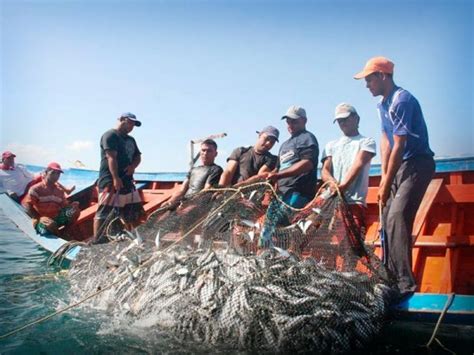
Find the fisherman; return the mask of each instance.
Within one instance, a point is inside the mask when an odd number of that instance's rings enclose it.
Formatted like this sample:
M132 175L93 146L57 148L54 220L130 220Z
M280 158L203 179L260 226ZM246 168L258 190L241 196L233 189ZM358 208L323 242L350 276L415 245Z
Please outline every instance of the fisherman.
M2 153L2 164L0 164L0 193L5 192L15 201L21 203L26 196L29 188L42 180L42 174L34 174L27 170L26 167L20 164L15 164L15 159L16 155L10 151L6 151ZM70 194L76 187L67 188L57 182L58 187L64 190L65 194Z
M98 207L94 219L94 236L91 243L100 243L104 241L102 237L104 233L103 229L105 220L109 218L113 212L117 212L124 223L126 228L130 229L140 221L144 214L142 203L140 196L134 185L133 176L135 170L141 162L141 153L134 138L130 134L134 127L140 127L141 123L133 113L127 112L119 116L116 128L106 131L102 136L100 142L101 158L98 183L99 193Z
M202 190L217 186L223 170L220 166L214 163L218 153L217 150L217 145L215 141L211 139L206 139L201 143L200 152L200 158L202 165L192 168L178 191L174 193L168 202L168 206L172 208L179 205L183 198L188 199Z
M225 187L238 184L247 183L262 178L266 178L271 171L275 169L277 157L271 154L270 151L279 137L279 130L272 126L268 126L257 132L258 138L254 146L236 148L227 159L227 165L224 170L219 182L219 186Z
M307 116L304 108L297 106L291 106L282 118L286 120L291 137L281 145L279 153L279 167L278 172L272 172L268 175L267 179L273 182L277 182L279 192L282 194L283 201L293 207L300 208L304 206L314 197L316 188L317 174L316 170L318 162L319 148L317 139L311 132L306 131Z
M374 139L365 137L359 133L359 127L360 117L355 109L352 105L345 103L341 103L336 107L335 112L334 123L337 121L342 132L343 136L336 140L330 141L325 147L322 154L322 165L321 175L323 182L332 182L344 195L357 227L365 234L365 224L366 198L368 190L369 172L371 159L376 155L376 145ZM333 189L332 185L329 189Z
M278 172L271 172L267 178L270 182L277 183L278 190L282 197L283 202L294 208L302 208L313 199L316 190L317 174L316 170L318 162L319 148L317 138L311 133L306 130L307 117L305 109L294 105L288 108L286 114L281 118L286 120L289 132L291 137L281 145L279 153L279 168ZM272 239L275 229L278 224L288 224L288 209L277 200L273 199L268 208L266 213L264 225L261 232L258 244L260 248L267 248L273 245Z
M410 295L416 290L416 281L412 272L412 230L416 213L435 170L434 154L430 148L427 128L419 102L411 93L404 89L395 85L393 78L394 63L385 57L374 57L367 62L363 70L354 76L355 80L365 78L366 86L373 96L383 96L377 106L382 125L381 150L382 173L377 196L384 209L383 215L388 253L385 259L388 263L388 267L393 273L397 279L399 291L402 297Z
M57 185L60 175L63 171L58 163L52 162L48 164L41 181L30 188L26 197L23 203L27 213L32 217L33 226L38 233L42 235L50 233L57 235L60 233L59 227L68 226L74 223L78 218L80 211L78 202L68 203L64 190Z

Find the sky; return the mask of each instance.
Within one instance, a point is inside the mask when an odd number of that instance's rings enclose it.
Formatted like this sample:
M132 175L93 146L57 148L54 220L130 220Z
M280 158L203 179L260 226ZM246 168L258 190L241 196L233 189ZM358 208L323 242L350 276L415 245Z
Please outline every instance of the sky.
M0 151L11 150L17 155L16 162L43 166L55 160L67 169L78 159L89 169L98 169L100 157L99 140L105 131L116 126L118 116L123 112L134 112L143 124L132 132L142 153L142 162L137 171L146 172L182 172L188 169L190 157L190 140L226 132L228 137L217 140L219 153L216 162L223 166L234 147L254 145L258 130L270 124L280 129L280 143L290 137L282 119L288 107L295 104L305 108L308 116L307 129L315 134L322 150L325 144L341 135L338 126L332 123L336 104L347 102L355 106L361 118L360 133L380 140L380 124L376 109L380 97L373 97L366 88L364 80L354 80L353 75L360 71L369 58L380 55L390 58L395 64L395 83L410 91L420 102L428 127L431 147L437 157L474 156L473 75L473 28L474 6L471 0L328 1L198 0L60 0L0 0Z

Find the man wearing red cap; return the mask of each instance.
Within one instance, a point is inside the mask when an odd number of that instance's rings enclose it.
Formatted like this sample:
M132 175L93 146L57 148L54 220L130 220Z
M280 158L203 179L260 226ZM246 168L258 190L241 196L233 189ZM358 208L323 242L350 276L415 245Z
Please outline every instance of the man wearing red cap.
M2 164L0 164L0 193L5 192L13 199L19 203L24 198L29 187L34 183L38 182L41 178L32 174L23 165L15 164L15 159L16 155L9 151L2 152Z
M58 184L59 177L63 172L59 164L55 162L51 162L47 167L43 176L42 181L31 187L27 195L23 204L27 212L33 219L33 225L38 233L42 235L49 233L57 235L60 233L59 228L70 225L76 221L80 212L77 201L71 204L67 201L65 191Z
M417 210L434 173L435 165L433 158L434 154L430 148L427 128L420 105L415 97L408 91L395 85L393 78L394 63L384 57L376 57L369 60L362 71L354 76L355 80L365 78L366 85L373 96L383 96L377 107L382 124L381 149L382 174L377 198L384 208L383 214L386 237L386 254L383 260L396 277L398 282L398 287L402 296L413 294L416 289L416 283L412 271L412 229Z

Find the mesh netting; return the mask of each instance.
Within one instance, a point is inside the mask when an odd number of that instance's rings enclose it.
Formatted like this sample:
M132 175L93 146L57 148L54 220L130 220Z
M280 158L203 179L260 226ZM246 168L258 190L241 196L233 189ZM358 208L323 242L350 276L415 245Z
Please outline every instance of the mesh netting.
M166 331L176 338L211 346L244 350L346 352L363 347L380 331L392 293L392 285L378 259L367 246L343 199L337 194L325 199L318 197L303 209L293 209L282 202L269 184L262 182L239 188L205 191L172 210L158 211L150 216L148 222L131 232L116 231L110 238L124 241L105 244L83 249L70 272L73 302L99 291L90 301L93 306L107 309L111 314L145 320L148 325Z

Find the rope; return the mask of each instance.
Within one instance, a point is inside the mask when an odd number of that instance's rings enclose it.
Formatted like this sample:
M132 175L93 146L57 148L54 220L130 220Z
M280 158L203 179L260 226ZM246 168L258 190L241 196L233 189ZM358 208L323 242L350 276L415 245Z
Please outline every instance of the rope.
M122 281L129 277L127 274L126 276L111 284L102 288L96 292L77 302L59 310L46 316L37 319L20 327L0 336L0 339L4 339L32 326L43 322L49 319L81 304L103 292ZM136 268L134 271L139 268Z
M435 339L437 343L444 349L454 354L455 353L451 351L442 345L440 341L436 338L436 335L438 331L442 321L450 306L451 306L455 296L455 293L450 293L448 300L447 300L443 310L440 315L431 337L427 344L424 346L429 349L432 343Z

